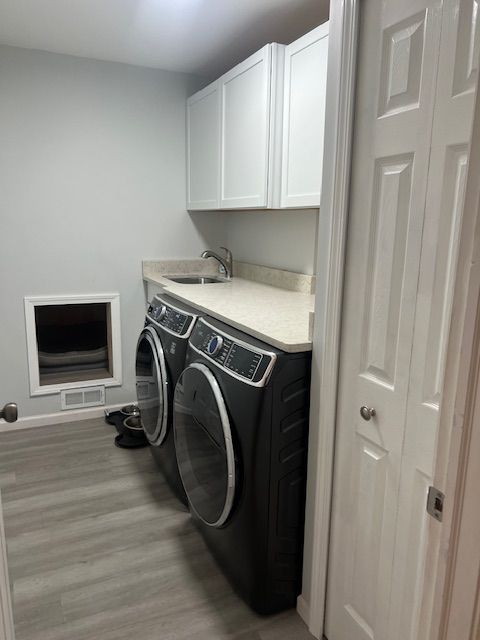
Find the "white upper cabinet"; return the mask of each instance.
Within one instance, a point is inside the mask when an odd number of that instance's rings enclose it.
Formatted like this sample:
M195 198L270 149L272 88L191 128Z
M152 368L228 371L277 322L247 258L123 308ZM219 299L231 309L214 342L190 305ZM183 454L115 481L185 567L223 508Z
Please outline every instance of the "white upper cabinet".
M187 208L191 210L200 209L218 209L220 158L220 86L217 80L187 100Z
M268 166L270 135L269 129L270 120L271 78L272 45L267 45L227 73L220 80L222 97L221 150L220 208L265 208L268 204Z
M328 33L328 22L290 45L268 44L213 83L190 98L187 103L188 209L296 208L319 206L322 168Z
M328 45L328 22L285 47L285 60L281 180L281 207L319 207L323 158L324 127Z

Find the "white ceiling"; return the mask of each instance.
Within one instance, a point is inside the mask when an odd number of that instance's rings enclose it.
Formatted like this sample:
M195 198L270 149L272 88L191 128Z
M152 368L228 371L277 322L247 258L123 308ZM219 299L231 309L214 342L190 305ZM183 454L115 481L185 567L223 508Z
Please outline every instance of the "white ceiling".
M27 48L191 73L213 77L220 74L268 42L288 43L322 22L328 17L328 0L0 0L0 43Z

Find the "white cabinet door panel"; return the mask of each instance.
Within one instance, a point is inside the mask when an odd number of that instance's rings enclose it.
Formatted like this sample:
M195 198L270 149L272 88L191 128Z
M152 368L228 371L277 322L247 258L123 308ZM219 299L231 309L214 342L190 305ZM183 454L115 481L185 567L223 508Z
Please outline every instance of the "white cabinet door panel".
M234 68L220 79L222 96L221 192L220 197L220 208L266 207L268 195L268 171L269 149L271 54L271 45L266 45L262 49Z
M285 63L282 164L281 189L281 207L319 207L320 200L323 153L328 43L328 22L296 41L285 48Z
M220 144L220 91L218 82L214 82L187 100L187 208L191 210L200 209L217 209L219 205Z

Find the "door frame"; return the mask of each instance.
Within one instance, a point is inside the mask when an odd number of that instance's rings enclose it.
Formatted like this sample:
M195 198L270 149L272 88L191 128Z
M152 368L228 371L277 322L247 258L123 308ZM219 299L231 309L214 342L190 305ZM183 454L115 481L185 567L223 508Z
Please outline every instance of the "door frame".
M3 509L0 491L0 638L7 640L15 640L13 613L8 569L7 558L7 551L3 517Z
M325 122L324 156L329 160L323 163L322 189L319 219L317 254L317 278L315 305L315 322L313 335L312 374L305 533L302 593L297 600L297 610L315 637L321 638L323 633L329 541L338 375L345 254L349 201L351 154L355 90L357 41L360 5L360 0L344 0L330 2L329 36Z

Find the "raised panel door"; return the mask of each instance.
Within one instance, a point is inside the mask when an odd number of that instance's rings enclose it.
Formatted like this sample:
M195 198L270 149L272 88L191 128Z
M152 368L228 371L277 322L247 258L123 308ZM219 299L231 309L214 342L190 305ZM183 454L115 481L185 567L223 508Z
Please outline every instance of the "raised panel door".
M480 39L476 0L444 0L436 93L418 291L417 295L410 381L408 394L404 445L402 457L397 534L393 569L396 578L393 585L390 608L391 640L422 640L429 635L430 618L425 607L421 616L421 603L431 601L433 584L423 579L428 539L428 516L425 509L428 487L432 484L449 332L462 216L478 66ZM432 522L432 530L438 530L437 522Z
M434 95L441 20L441 0L368 0L362 2L349 228L342 336L331 542L326 617L326 634L329 640L391 640L389 615L392 587L396 579L393 570L400 478L412 349L432 125ZM375 409L375 414L367 420L360 413L361 406Z

